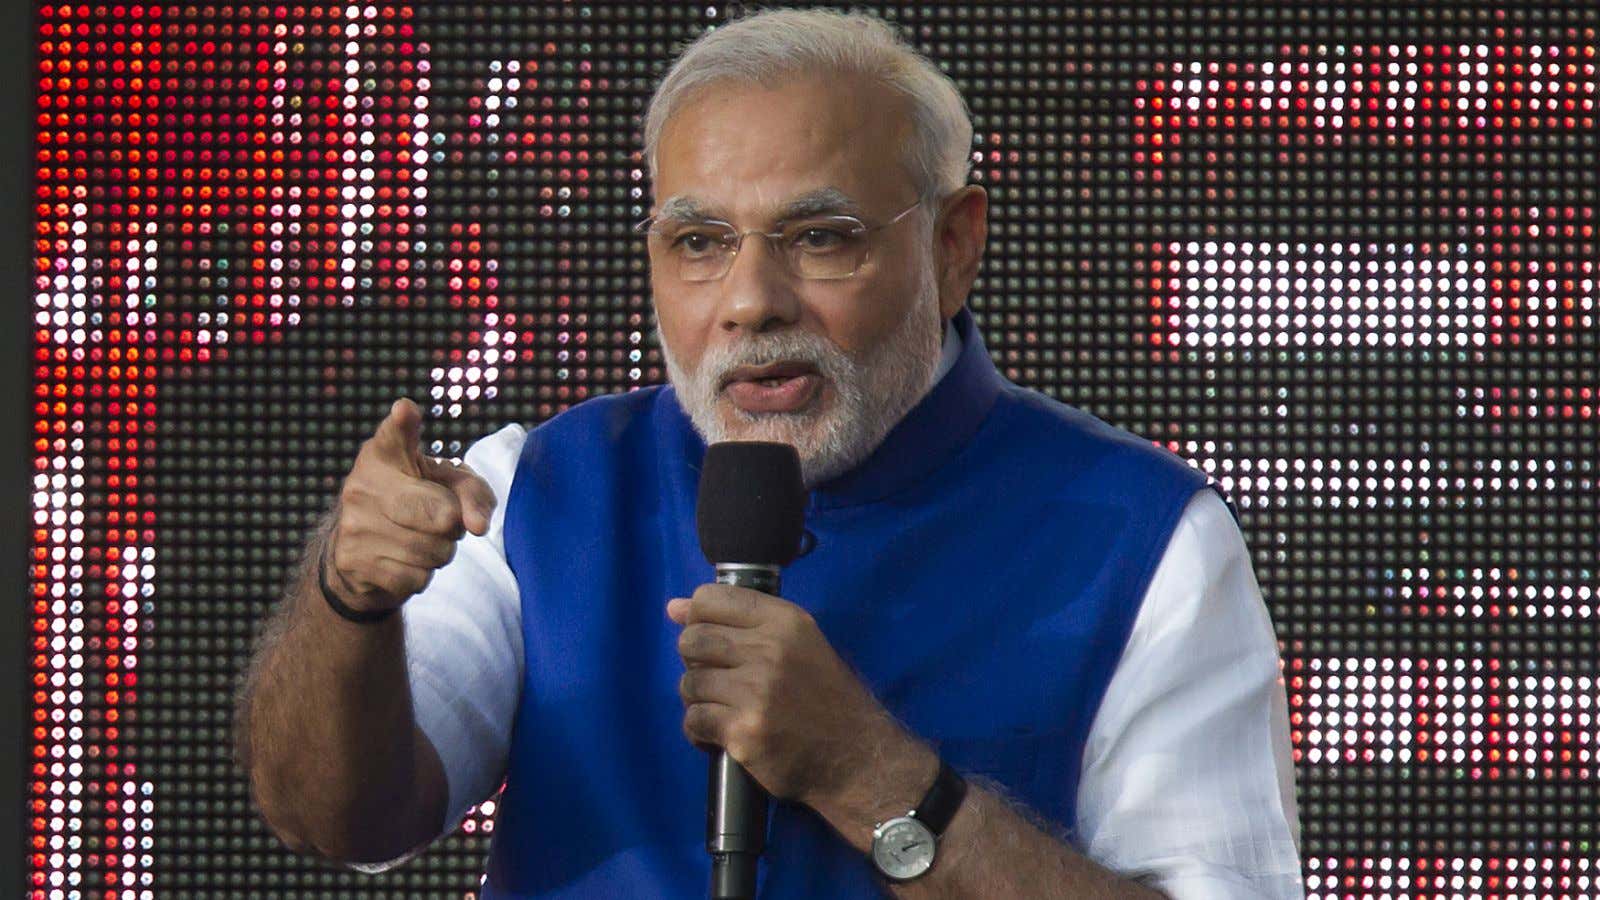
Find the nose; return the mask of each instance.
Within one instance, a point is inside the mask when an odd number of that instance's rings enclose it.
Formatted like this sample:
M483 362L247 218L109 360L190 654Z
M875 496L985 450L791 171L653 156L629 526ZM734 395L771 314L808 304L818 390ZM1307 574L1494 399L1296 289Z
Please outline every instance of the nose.
M724 330L732 332L742 328L757 333L793 324L799 319L800 305L794 278L787 270L779 254L781 250L761 234L752 233L745 236L728 272L719 282L721 294L720 324Z

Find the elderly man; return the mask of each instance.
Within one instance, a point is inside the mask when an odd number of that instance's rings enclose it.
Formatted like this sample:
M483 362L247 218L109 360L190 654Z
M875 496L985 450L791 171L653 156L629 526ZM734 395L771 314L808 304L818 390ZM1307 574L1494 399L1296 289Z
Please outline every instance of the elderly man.
M954 85L874 18L777 10L716 29L688 48L656 91L645 124L656 211L645 223L659 336L672 384L581 403L530 432L515 424L472 445L463 467L419 455L417 407L401 400L363 448L241 697L240 750L268 821L290 844L377 871L417 852L505 781L484 897L691 897L705 892L705 748L724 747L774 798L759 897L1299 897L1298 832L1276 645L1239 531L1222 499L1196 471L1146 442L1000 377L965 306L984 248L986 193L964 183L972 130ZM796 446L808 488L807 549L784 573L785 599L714 583L694 534L696 474L709 441L776 440Z

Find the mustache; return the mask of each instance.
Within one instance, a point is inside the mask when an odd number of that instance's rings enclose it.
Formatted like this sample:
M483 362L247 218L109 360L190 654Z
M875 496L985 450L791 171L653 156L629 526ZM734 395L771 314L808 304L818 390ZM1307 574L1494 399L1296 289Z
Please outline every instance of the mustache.
M781 338L744 342L738 345L717 348L708 352L700 367L699 376L714 384L719 384L729 372L742 366L758 367L781 362L798 362L808 364L826 377L837 377L843 359L840 351L828 345L824 339L809 336L789 335Z

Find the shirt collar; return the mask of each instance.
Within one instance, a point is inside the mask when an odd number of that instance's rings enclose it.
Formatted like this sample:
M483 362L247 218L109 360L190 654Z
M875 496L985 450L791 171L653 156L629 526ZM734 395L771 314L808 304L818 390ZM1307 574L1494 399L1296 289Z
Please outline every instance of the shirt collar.
M1005 383L992 361L969 309L964 306L947 323L939 373L933 386L888 433L878 447L859 465L810 491L809 509L820 510L857 506L877 501L913 487L957 455L979 428ZM669 383L663 390L661 411L670 431L675 431L675 446L697 473L706 446L677 401L675 390Z

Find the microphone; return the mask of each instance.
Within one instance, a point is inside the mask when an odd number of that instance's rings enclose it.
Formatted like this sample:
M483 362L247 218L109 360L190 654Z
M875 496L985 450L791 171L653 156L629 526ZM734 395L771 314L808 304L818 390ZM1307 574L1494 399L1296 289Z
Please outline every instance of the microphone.
M702 552L715 568L717 583L743 587L778 596L781 567L795 559L804 529L805 490L797 450L785 443L731 441L714 443L707 448L699 482L696 521ZM712 858L711 900L749 900L755 896L758 858L765 848L768 794L725 750L718 749L710 757L707 805L707 849Z

